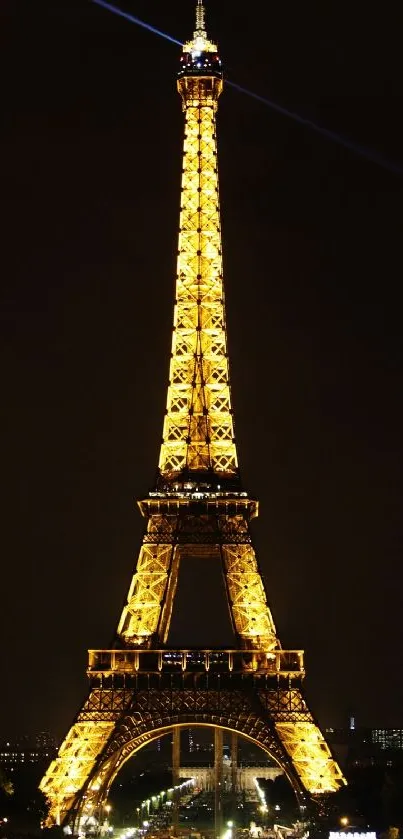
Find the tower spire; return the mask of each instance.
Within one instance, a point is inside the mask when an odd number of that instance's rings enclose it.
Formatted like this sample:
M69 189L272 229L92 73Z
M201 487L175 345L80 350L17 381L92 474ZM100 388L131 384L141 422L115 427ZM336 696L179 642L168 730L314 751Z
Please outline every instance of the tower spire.
M205 23L205 6L203 0L197 0L195 20L196 26L191 40L186 42L183 46L183 53L198 57L202 53L217 53L217 45L208 39ZM206 66L206 70L211 69Z
M196 8L196 28L192 40L184 44L178 76L178 86L185 114L185 127L175 304L171 357L166 409L159 463L160 487L167 484L177 486L198 483L221 486L225 483L239 484L238 462L235 442L229 376L222 268L220 215L218 185L215 115L223 83L221 62L216 47L206 34L203 0L198 0Z
M194 37L206 35L205 22L205 8L203 0L197 0L196 13L196 29L194 35Z

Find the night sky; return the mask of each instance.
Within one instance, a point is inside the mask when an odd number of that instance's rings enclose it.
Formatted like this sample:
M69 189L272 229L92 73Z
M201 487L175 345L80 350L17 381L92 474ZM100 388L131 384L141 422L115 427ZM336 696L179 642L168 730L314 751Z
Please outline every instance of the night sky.
M63 735L86 692L86 650L111 645L137 556L143 524L134 502L153 486L165 403L173 303L183 126L180 99L174 88L179 48L84 0L3 0L0 11L2 68L1 238L2 310L2 546L0 615L2 644L0 736L45 729ZM403 725L401 522L401 309L403 177L368 161L227 87L219 106L219 159L228 327L237 440L244 486L260 499L260 518L252 529L282 646L306 649L307 693L320 723L338 725L354 710L358 725ZM208 30L218 41L228 78L403 165L401 27L393 6L308 2L234 4L228 0L209 0L207 11ZM216 567L209 576L195 564L181 579L171 641L227 643L227 617ZM184 40L193 30L193 0L126 0L121 7Z

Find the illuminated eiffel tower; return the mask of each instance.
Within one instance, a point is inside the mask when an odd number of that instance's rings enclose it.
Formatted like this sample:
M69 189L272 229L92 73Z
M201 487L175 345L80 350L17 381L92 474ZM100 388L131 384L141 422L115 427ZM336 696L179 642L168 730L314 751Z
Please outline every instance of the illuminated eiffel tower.
M147 524L128 598L118 625L114 649L89 651L89 694L40 785L50 804L48 824L65 824L94 813L100 818L112 782L128 757L154 739L173 731L177 750L180 727L212 726L219 747L223 729L249 738L276 761L290 781L299 799L336 791L345 781L306 703L302 689L304 673L303 651L283 651L278 639L252 543L248 524L258 513L258 502L241 487L235 441L229 375L223 286L216 136L216 109L223 86L222 68L216 45L206 35L203 0L198 0L194 37L183 46L177 86L182 99L185 124L175 308L167 400L157 481L153 490L138 504ZM189 557L214 557L222 569L235 641L231 650L170 649L166 646L180 562Z

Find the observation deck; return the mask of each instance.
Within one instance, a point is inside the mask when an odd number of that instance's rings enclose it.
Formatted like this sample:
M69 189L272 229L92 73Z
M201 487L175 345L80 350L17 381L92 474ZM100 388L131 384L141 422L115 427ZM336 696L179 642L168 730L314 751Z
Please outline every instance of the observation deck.
M87 672L89 676L98 676L150 674L218 674L248 675L300 679L304 677L304 652L300 650L273 650L205 649L201 650L177 649L114 649L112 650L89 650L89 656Z
M137 502L141 513L146 518L156 514L176 515L180 512L199 515L204 514L218 514L222 516L241 515L249 521L258 515L258 501L248 496L247 492L220 491L217 487L215 491L206 490L202 488L189 486L185 484L183 488L177 489L150 492L148 497Z
M223 75L222 64L218 54L210 51L203 51L193 50L188 52L184 52L180 58L180 67L178 73L179 79L185 76L191 76L196 77L200 76L215 77L222 80Z

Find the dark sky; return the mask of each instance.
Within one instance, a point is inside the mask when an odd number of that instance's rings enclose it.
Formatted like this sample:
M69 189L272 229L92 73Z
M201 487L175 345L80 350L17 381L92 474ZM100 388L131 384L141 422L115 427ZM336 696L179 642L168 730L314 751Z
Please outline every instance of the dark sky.
M69 725L85 693L86 649L110 645L126 594L141 539L142 522L133 502L152 486L157 461L167 380L177 239L183 115L175 88L178 48L84 0L4 0L1 6L2 100L1 198L3 206L1 261L4 322L2 330L2 554L1 599L2 675L0 735L48 728L60 736ZM351 707L361 724L403 725L401 522L401 307L403 178L363 159L228 87L219 107L219 156L229 339L238 447L245 487L259 497L261 514L253 532L282 646L306 649L308 695L321 724L340 724ZM228 0L209 0L208 20L231 79L403 164L401 27L393 6L309 2L234 4ZM173 640L208 623L218 645L224 637L215 592L209 605L188 573L180 588ZM193 30L193 0L129 0L121 7L182 39Z

